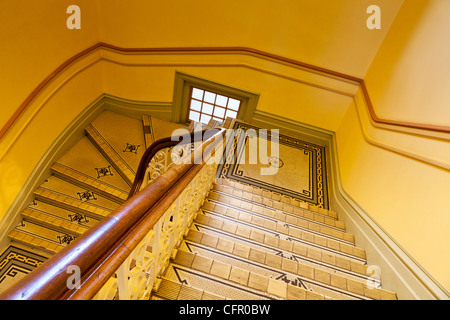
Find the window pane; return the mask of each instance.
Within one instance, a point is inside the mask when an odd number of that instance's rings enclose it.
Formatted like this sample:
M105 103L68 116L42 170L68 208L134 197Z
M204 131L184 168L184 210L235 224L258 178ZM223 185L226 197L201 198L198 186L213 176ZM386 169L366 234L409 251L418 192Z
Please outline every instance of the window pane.
M191 100L191 109L196 111L200 111L201 110L201 106L203 104L199 101L195 100Z
M228 100L228 98L224 96L218 95L217 96L216 101L216 105L217 105L221 106L226 107Z
M225 114L225 110L226 109L222 108L216 106L214 110L214 114L213 115L217 117L223 118Z
M230 98L228 104L228 108L236 111L239 109L240 101L235 99Z
M211 118L212 117L204 114L201 115L201 120L199 120L203 123L208 124L208 123Z
M223 122L223 119L218 119L220 118L213 117L213 120L217 121L221 123Z
M226 117L236 118L237 114L237 112L231 110L227 110L226 115Z
M196 88L193 88L192 95L192 97L199 100L203 100L203 95L204 91Z
M190 111L189 118L189 119L194 121L199 122L200 113L194 111Z
M202 99L206 102L213 104L215 103L216 96L217 95L211 92L205 91L204 99Z
M207 114L212 115L214 106L210 104L204 103L203 104L202 113L206 113Z

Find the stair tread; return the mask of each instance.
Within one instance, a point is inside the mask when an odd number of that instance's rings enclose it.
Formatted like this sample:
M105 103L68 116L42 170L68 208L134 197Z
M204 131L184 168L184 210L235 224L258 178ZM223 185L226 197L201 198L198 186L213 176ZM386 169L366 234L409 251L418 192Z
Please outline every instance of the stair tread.
M280 212L286 215L294 216L306 220L317 222L340 229L345 230L345 223L327 215L317 212L312 211L307 208L296 206L289 204L274 201L259 195L256 195L247 191L233 188L229 186L215 184L210 192L211 198L227 197L231 199L239 199L248 205L250 204L260 210L268 210ZM274 208L273 203L278 203L279 205Z
M69 182L81 188L88 189L94 191L98 194L121 205L126 200L128 196L128 192L115 186L100 180L84 174L71 168L63 166L59 163L55 163L51 168L53 175L61 179ZM108 168L104 170L111 170L111 168Z
M86 136L85 136L63 155L52 167L55 167L59 164L58 168L69 168L74 171L83 176L86 176L105 183L125 192L129 191L130 187L127 183L108 161L98 150ZM106 168L102 174L101 168Z
M225 300L225 298L205 291L190 287L183 283L181 283L162 277L160 286L157 292L153 293L152 298L157 297L168 300Z
M85 129L90 140L97 148L108 161L117 171L122 177L129 186L131 187L133 183L136 173L134 169L123 159L121 154L116 151L101 135L92 125L88 125Z
M389 297L392 293L386 290L369 286L364 282L344 278L318 270L303 269L300 264L298 274L287 271L287 264L279 269L258 267L244 259L233 260L228 257L228 259L222 259L222 254L210 254L210 251L192 251L185 248L179 250L174 262L189 268L227 280L230 280L244 286L251 286L251 278L259 280L256 282L269 281L268 293L283 299L289 298L286 291L288 286L300 287L305 292L312 292L325 298L330 299L349 300L360 299L379 299ZM271 281L274 282L275 289L271 292L270 285ZM233 279L233 269L238 269L237 273ZM262 284L255 283L255 287ZM307 273L312 273L308 278ZM182 256L177 259L179 253Z
M76 221L79 217L75 212L64 209L35 199L34 203L30 204L26 209L29 209L38 211L55 218L61 219L65 221ZM83 219L81 224L89 228L93 227L96 224L101 220L91 217L87 218L89 219ZM84 217L86 215L81 215Z
M187 129L189 128L185 125L181 124L167 121L159 119L154 117L150 117L150 119L154 141L156 141L163 138L171 137L174 131L178 129Z
M107 208L91 203L77 199L77 198L62 194L54 191L39 187L34 192L37 200L40 201L47 202L53 205L61 207L67 210L84 214L97 219L101 219L109 215L112 211L111 209Z
M27 208L21 213L25 221L30 221L39 224L48 228L56 231L74 234L78 236L82 234L90 228L83 223L79 223L75 221L70 221L70 218L64 219L39 211ZM80 221L86 221L86 223L91 223L91 220L85 217L81 216L79 218ZM74 214L72 218L76 218Z
M284 254L280 254L280 252L272 252L245 243L210 234L191 231L179 248L184 251L187 251L205 256L209 256L212 260L229 263L254 272L267 277L281 278L285 281L291 283L300 284L304 287L310 289L325 291L327 295L333 298L338 299L346 298L348 295L352 296L355 294L346 292L347 280L364 285L370 278L364 273L365 265L356 270L356 265L352 273L338 272L337 269L330 269L323 266L319 266L298 258L294 255ZM371 283L376 284L375 279L370 279ZM356 271L360 272L358 277Z
M344 241L348 243L354 244L354 237L341 228L337 228L328 224L325 220L320 221L307 219L293 215L284 213L276 210L261 207L248 202L242 201L236 198L232 198L221 195L210 193L203 207L204 209L216 212L225 212L232 211L249 214L252 218L253 223L260 224L268 220L274 220L287 226L303 230L306 232L317 234L333 238L339 241Z
M266 239L270 239L271 242L283 240L299 242L317 249L315 251L321 250L337 254L342 256L349 257L355 260L365 262L365 251L355 246L329 238L324 237L292 228L287 228L273 221L262 226L252 224L250 218L242 214L242 212L238 215L234 212L227 216L218 213L206 212L202 210L197 216L195 222L206 225L213 226L223 231L230 232L234 234L238 234L248 238L252 231L258 231L262 233Z
M52 255L58 252L64 248L64 245L57 243L56 242L37 235L21 231L22 230L13 229L7 236L13 240L31 247L31 251L35 248L51 253Z
M83 202L99 206L112 211L116 209L119 205L119 204L108 199L91 190L84 188L78 186L54 176L51 176L38 188L43 189L63 195L69 197L77 199Z
M305 298L308 291L303 288L289 284L282 280L263 276L252 271L238 266L211 259L201 255L182 250L179 250L173 262L174 265L180 266L181 272L178 273L178 277L188 283L194 282L196 277L215 280L213 284L206 285L201 288L206 288L213 293L217 292L219 284L227 285L239 290L238 292L230 293L223 295L227 298L232 299L282 299L293 298L288 296L288 288L304 292ZM320 297L324 301L325 295L314 293L314 295ZM257 296L253 298L250 296Z
M145 145L144 132L142 120L136 119L108 111L105 111L98 116L91 124L108 143L130 167L135 174L142 155L145 151ZM127 144L130 145L136 146L136 150L127 149Z
M212 250L209 248L194 244L187 245L183 244L179 249L187 252L191 252L197 256L201 256L210 260L220 262L218 263L238 267L258 275L262 277L276 279L292 285L298 286L310 291L316 292L333 299L354 299L363 298L341 289L323 281L327 277L330 282L331 274L299 264L294 261L275 255L269 254L256 250L250 250L244 246L235 244L232 252L225 252L218 250ZM340 277L340 281L346 281ZM299 271L297 272L297 265Z
M187 248L200 246L220 251L228 254L232 254L236 247L244 254L249 250L248 254L254 256L254 261L264 264L267 256L275 256L282 260L287 259L301 264L305 266L359 281L367 281L371 273L371 269L367 266L358 262L352 261L348 261L348 267L344 268L336 265L336 256L329 254L326 256L323 254L324 259L320 260L313 259L307 256L307 247L301 254L297 247L293 250L293 244L288 242L291 247L275 247L250 239L232 236L210 229L206 229L199 227L200 231L196 230L198 226L196 224L189 232L184 241Z
M298 199L292 198L287 196L281 195L278 193L258 187L245 184L229 179L216 178L215 185L226 186L232 187L236 189L245 191L264 198L267 204L270 203L274 206L274 208L282 210L283 206L290 207L299 207L334 219L338 219L337 213L331 210L320 208L316 206Z

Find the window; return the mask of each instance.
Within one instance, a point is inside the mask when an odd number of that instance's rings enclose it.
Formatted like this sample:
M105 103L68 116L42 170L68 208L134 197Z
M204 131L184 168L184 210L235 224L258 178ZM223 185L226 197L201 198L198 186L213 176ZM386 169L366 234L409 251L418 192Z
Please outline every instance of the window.
M176 71L175 76L174 94L173 98L172 121L179 123L186 123L192 121L200 122L206 124L211 119L222 122L228 117L236 118L245 122L251 122L259 99L259 94L251 92L227 85L208 80L184 73Z
M190 99L188 108L187 119L189 121L201 122L207 124L212 119L223 123L227 117L236 118L238 117L241 101L230 97L195 87L191 87Z

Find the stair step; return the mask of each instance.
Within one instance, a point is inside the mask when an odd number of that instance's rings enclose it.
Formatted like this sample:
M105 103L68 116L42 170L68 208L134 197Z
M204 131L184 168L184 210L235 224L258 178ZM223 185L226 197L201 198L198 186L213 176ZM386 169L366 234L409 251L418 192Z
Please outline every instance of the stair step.
M117 154L119 154L121 159L126 163L133 173L135 173L139 165L140 160L145 150L145 144L144 131L142 119L137 119L133 118L109 111L105 111L98 116L98 117L90 124L115 152Z
M185 125L173 122L171 122L159 119L154 117L150 117L151 126L152 128L154 142L160 139L170 137L172 136L174 131L178 129L184 129L188 130L188 127Z
M155 142L154 137L154 133L152 129L151 118L149 115L143 115L142 120L143 124L143 128L145 144L146 149L147 149Z
M217 229L249 238L253 230L255 235L258 234L264 239L273 243L277 243L282 239L293 242L298 242L311 247L315 247L310 251L320 256L322 251L325 251L353 259L365 263L365 250L343 242L306 232L293 228L288 228L283 224L278 223L275 221L265 220L269 222L261 226L252 223L252 216L241 212L238 213L234 212L227 216L209 211L202 211L197 216L195 222L201 224L217 228Z
M136 172L128 165L122 157L122 155L117 152L100 134L92 125L88 125L85 129L90 140L115 169L123 178L130 187L132 186L135 176Z
M233 214L242 213L248 214L251 216L253 223L261 225L266 222L275 220L291 228L294 228L326 237L330 237L340 241L346 242L350 244L354 244L354 236L345 232L344 230L326 224L326 221L316 222L311 221L278 211L260 207L249 202L242 201L238 199L216 194L217 193L211 192L203 206L204 209L219 213L230 211L235 213Z
M59 163L55 163L51 168L53 175L61 179L69 182L82 188L90 190L106 198L119 204L121 204L126 200L128 196L128 192L120 189L116 187L82 173L71 168L65 166Z
M213 260L231 264L247 270L252 271L266 277L279 279L291 284L303 287L308 290L326 295L331 298L340 300L351 299L365 299L365 296L354 292L347 292L347 282L354 286L359 284L363 285L367 283L367 277L351 277L347 275L338 274L325 268L316 268L308 264L275 254L266 252L262 250L251 248L247 245L217 237L208 234L204 234L200 242L190 242L189 237L180 245L179 249L209 258Z
M100 220L105 217L109 215L112 211L111 209L96 205L58 192L39 187L33 192L37 200L77 213Z
M327 297L287 283L282 280L266 277L252 271L233 265L215 260L183 250L179 250L173 262L176 265L187 268L188 270L184 269L184 273L189 273L190 270L199 277L208 278L212 279L215 284L207 286L209 291L220 289L219 284L231 286L241 292L228 293L225 297L231 299L249 299L248 295L250 295L250 299L307 299L307 297L323 300ZM190 279L187 277L186 281L189 283Z
M256 201L261 201L262 198L262 203L275 209L282 210L285 208L287 209L283 211L289 210L290 207L302 208L334 219L338 219L338 214L334 211L322 208L316 206L298 199L293 198L265 189L255 186L248 185L240 182L229 179L216 178L215 185L226 186L247 192L245 194L252 193L250 194L260 196L261 198L256 197L255 196Z
M58 232L74 234L74 235L79 236L89 229L87 226L82 223L73 222L69 220L59 218L37 210L27 208L22 212L23 220L28 221L45 227L52 230ZM73 218L81 221L92 222L85 217L83 218L80 214L78 218L74 213Z
M66 234L59 233L53 232L54 239L49 234L51 230L45 228L46 231L39 230L36 225L32 226L32 224L27 222L24 228L27 228L26 232L17 228L12 230L7 236L12 240L24 244L31 248L32 252L35 248L49 253L53 255L58 252L65 247L66 243L59 243L57 236L60 236L62 240ZM50 237L51 239L47 238Z
M98 149L90 140L87 136L85 136L65 153L62 157L57 160L57 163L64 168L69 168L84 177L89 177L97 181L114 187L127 193L129 192L130 187L120 174L115 169L107 159L100 153ZM71 173L72 176L75 173Z
M151 299L156 300L155 298L158 298L166 300L225 300L225 298L208 292L191 287L183 283L179 283L163 277L159 288L157 292L153 293Z
M273 208L273 201L265 198L261 196L252 194L246 191L232 188L233 187L219 185L215 184L210 192L210 198L218 200L219 198L228 199L227 202L233 202L233 199L239 199L241 202L241 207L251 207L258 212L275 212L282 213L288 216L292 216L306 221L310 221L339 229L345 231L345 223L329 216L314 212L304 208L293 206L289 204L282 204L276 208L282 208L280 209Z
M120 205L98 194L92 190L80 187L67 181L61 179L55 176L50 176L42 183L40 187L45 189L63 194L69 196L77 198L81 201L94 204L99 206L104 207L110 210L114 210Z
M346 261L342 258L346 262L346 268L336 265L336 256L322 252L321 256L322 260L316 260L312 259L307 256L307 248L301 248L304 255L298 254L300 245L289 243L291 247L285 248L273 247L264 243L231 235L209 228L205 228L195 224L189 231L188 235L185 238L188 248L191 244L200 244L216 250L234 254L235 246L239 248L243 247L258 253L262 260L258 261L264 264L264 260L267 255L274 256L281 258L296 262L311 268L320 270L357 281L367 281L372 274L372 269L365 265L355 261ZM380 282L380 279L373 280ZM295 250L292 249L295 245ZM196 230L197 228L201 231Z
M26 209L34 210L43 213L52 217L58 219L76 224L82 225L88 228L92 227L101 220L97 219L83 215L78 214L72 211L66 210L62 208L40 201L35 200L34 203L30 204Z
M344 289L330 285L331 274L313 269L304 265L299 264L291 260L285 259L275 255L264 254L263 252L255 250L250 250L244 246L234 245L234 251L229 253L217 250L212 250L201 245L192 244L188 245L183 244L180 249L208 259L240 268L256 274L262 277L270 279L275 279L325 296L331 299L348 300L355 300L366 299L365 297L354 293L348 292ZM345 278L338 277L333 275L333 280L346 284Z

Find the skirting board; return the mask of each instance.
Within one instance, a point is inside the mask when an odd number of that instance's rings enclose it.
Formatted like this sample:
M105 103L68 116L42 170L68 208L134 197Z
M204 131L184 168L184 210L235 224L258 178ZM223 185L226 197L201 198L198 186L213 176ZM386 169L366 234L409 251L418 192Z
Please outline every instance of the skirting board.
M365 249L369 265L378 265L381 270L382 287L397 293L399 300L450 300L450 294L410 255L345 191L342 185L339 170L339 160L335 133L330 131L267 113L256 110L253 119L252 124L265 128L279 128L280 132L290 136L308 139L312 142L326 146L329 169L328 173L331 208L339 214L339 219L345 222L348 232L354 234L357 245Z

